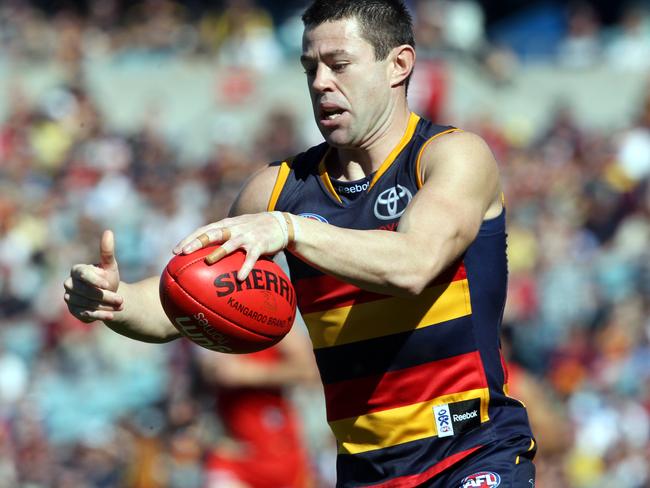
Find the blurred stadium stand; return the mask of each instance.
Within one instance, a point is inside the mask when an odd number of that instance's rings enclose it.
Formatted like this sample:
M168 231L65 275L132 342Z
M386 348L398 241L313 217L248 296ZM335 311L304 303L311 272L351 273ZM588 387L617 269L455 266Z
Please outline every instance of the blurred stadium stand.
M102 327L86 327L64 312L61 284L72 263L96 260L98 233L108 225L116 231L119 259L127 281L160 272L177 240L203 223L223 217L241 182L264 162L288 156L319 140L296 55L300 48L299 1L123 1L65 2L8 0L0 4L0 487L202 487L202 456L220 435L219 422L210 415L212 399L197 371L195 351L184 341L157 347L128 341ZM644 3L408 1L416 18L419 63L410 94L414 108L423 115L479 133L489 142L501 165L509 216L510 292L504 326L504 341L511 361L512 393L526 400L539 441L538 488L650 487L650 17ZM333 452L318 393L297 391L321 487L332 485Z

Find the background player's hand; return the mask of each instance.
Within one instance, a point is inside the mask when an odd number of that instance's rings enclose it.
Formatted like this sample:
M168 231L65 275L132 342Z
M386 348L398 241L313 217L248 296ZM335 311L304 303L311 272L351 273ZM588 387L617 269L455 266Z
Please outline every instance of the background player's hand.
M279 212L264 212L255 214L249 214L227 219L201 227L182 240L173 250L174 254L189 254L212 243L218 243L222 245L212 253L206 257L206 261L211 264L239 249L243 249L246 253L246 258L238 274L238 280L245 280L258 258L263 255L272 255L284 249L288 243L288 230L286 222Z
M79 319L87 323L97 320L113 320L115 311L121 310L123 305L123 298L116 293L120 283L118 264L115 257L114 234L110 231L105 231L101 237L100 246L100 261L98 265L84 264L76 264L71 269L70 277L65 280L64 285L65 291L64 298L71 313Z

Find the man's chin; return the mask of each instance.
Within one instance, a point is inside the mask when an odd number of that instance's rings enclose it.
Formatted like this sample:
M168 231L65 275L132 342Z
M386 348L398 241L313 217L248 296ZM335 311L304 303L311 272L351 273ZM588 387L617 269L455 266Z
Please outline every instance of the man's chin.
M347 132L340 129L330 130L325 129L321 128L320 132L327 143L331 146L339 148L342 148L351 146L351 142Z

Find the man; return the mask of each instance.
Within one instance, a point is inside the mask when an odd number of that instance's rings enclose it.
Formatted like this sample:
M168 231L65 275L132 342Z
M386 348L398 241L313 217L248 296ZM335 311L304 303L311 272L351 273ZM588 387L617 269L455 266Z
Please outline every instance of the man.
M210 263L241 247L248 255L237 277L244 281L257 257L286 250L301 312L308 326L325 391L328 421L338 441L337 477L339 486L526 487L534 486L534 443L523 404L507 396L507 376L499 345L499 330L506 293L505 217L496 161L483 141L475 135L424 121L410 111L405 94L415 59L411 19L402 1L392 0L315 0L304 14L303 62L316 120L325 142L291 159L262 169L247 182L233 205L230 218L202 227L178 244L174 252L190 253L214 241L223 244L207 259ZM179 335L163 314L157 298L157 277L135 284L119 283L110 232L102 237L103 257L101 267L76 266L66 284L69 309L83 320L100 319L122 334L142 340L163 341Z

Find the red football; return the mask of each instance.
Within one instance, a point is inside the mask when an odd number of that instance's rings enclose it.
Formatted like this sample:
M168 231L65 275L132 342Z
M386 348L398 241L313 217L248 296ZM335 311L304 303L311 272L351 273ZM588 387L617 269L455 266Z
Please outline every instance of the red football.
M249 353L267 348L277 343L288 333L295 319L296 309L295 291L289 279L279 266L268 258L260 258L246 280L241 282L236 277L245 257L244 251L238 251L209 266L203 259L214 250L216 246L209 246L191 254L174 256L169 262L161 276L159 292L163 309L180 333L197 344L212 350L227 353Z

